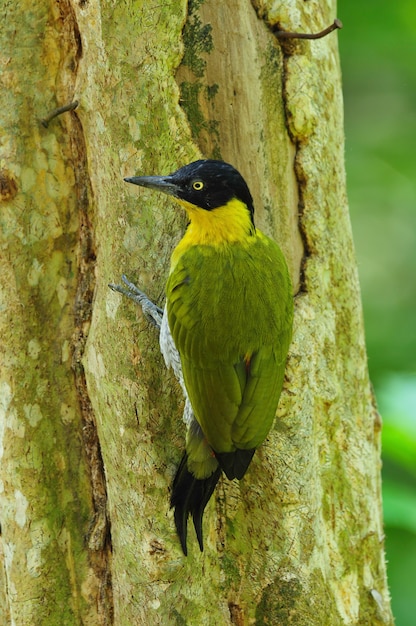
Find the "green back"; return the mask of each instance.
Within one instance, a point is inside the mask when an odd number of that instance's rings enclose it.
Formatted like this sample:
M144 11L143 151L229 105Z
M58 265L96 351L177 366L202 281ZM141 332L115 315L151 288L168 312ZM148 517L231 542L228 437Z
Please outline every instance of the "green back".
M195 415L211 447L217 452L230 452L236 449L249 449L258 447L266 437L274 418L283 382L286 358L292 332L293 306L292 288L285 260L277 244L257 231L248 244L237 243L224 246L192 246L181 256L170 276L167 285L167 307L169 326L176 346L181 356L184 380Z

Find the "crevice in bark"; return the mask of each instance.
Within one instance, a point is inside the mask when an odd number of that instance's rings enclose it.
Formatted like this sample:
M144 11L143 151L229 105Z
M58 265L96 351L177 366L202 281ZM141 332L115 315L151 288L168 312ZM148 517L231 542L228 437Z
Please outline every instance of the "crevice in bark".
M303 215L305 206L303 198L306 185L306 179L300 166L299 155L302 146L302 142L291 132L289 121L291 114L288 105L287 81L288 69L288 59L295 54L303 44L298 40L284 39L279 39L276 35L276 31L281 30L278 22L271 23L266 16L260 9L255 0L252 0L252 5L259 19L262 20L281 48L283 60L282 83L282 96L285 115L285 125L289 136L295 148L294 171L297 184L298 200L298 226L303 246L304 253L301 262L298 294L307 292L305 277L305 267L308 259L312 253L309 245L307 235L303 223Z
M75 84L76 74L79 62L83 52L81 34L78 26L73 8L69 0L56 0L61 26L61 34L62 36L61 43L63 50L61 67L62 81L68 88L68 79L72 77L72 83L71 88Z
M236 626L244 626L245 621L244 618L244 614L243 610L239 605L229 601L228 606L230 614L230 623Z
M95 285L95 269L96 259L93 227L90 217L92 192L88 175L85 142L81 123L76 113L71 112L71 144L79 218L79 243L78 280L74 311L75 328L73 338L73 347L72 365L83 424L82 439L90 473L94 513L87 538L90 564L95 573L99 587L97 601L100 616L104 625L113 623L113 603L111 577L111 555L112 551L110 522L107 511L107 493L104 466L94 413L88 392L84 368L82 361L91 321L93 300Z
M287 70L288 61L294 50L293 42L281 40L277 42L281 45L283 60L282 85L282 93L283 105L285 113L285 124L289 135L295 147L294 172L297 185L298 201L298 227L303 246L303 254L300 267L299 284L298 294L307 292L305 276L306 263L312 253L309 245L306 231L303 222L303 217L305 206L304 199L304 191L307 182L300 164L300 159L301 141L291 133L290 126L288 122L290 114L288 106L287 81L288 68ZM274 34L273 29L267 24L270 31Z
M94 514L85 540L88 548L88 560L94 575L83 591L96 602L100 625L107 626L114 623L113 595L111 573L112 544L111 539L111 527L107 509L107 492L104 466L93 407L88 393L85 373L82 360L90 327L95 286L95 275L96 255L92 215L93 205L93 196L89 177L85 138L81 122L76 111L65 113L71 151L79 221L78 242L77 282L74 309L74 331L72 341L72 366L76 391L80 408L82 421L82 443L89 471ZM68 99L73 99L79 61L82 55L82 39L71 2L67 0L57 0L62 32L63 48L61 72L62 87L68 95Z

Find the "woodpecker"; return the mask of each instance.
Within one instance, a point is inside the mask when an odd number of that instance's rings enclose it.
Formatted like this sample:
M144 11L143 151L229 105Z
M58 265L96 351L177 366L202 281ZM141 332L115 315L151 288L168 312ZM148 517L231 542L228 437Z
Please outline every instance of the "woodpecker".
M233 166L222 161L207 159L193 162L166 176L137 176L125 178L126 182L159 191L172 196L186 211L189 221L184 235L172 254L166 289L166 303L163 311L123 275L125 286L109 285L114 289L135 299L142 307L144 312L160 329L160 346L167 365L173 368L185 394L186 448L173 481L171 498L176 528L183 552L187 554L187 518L191 515L200 549L203 550L202 518L206 506L222 473L230 480L243 478L257 449L265 439L273 423L283 383L286 361L292 334L293 298L289 272L283 253L277 244L255 227L253 199L245 180Z

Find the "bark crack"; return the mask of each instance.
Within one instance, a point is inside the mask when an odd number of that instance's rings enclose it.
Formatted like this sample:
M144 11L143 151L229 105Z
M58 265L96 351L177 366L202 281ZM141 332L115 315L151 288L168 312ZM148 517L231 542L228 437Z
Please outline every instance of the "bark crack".
M98 616L98 624L106 626L114 623L113 595L111 573L112 549L110 521L107 508L107 492L104 466L94 412L87 388L86 378L82 360L91 323L95 282L96 252L92 214L93 208L93 195L89 176L85 138L83 128L77 113L73 110L68 113L66 119L71 151L79 222L78 239L77 280L74 310L74 331L72 341L72 367L74 374L74 382L82 418L82 442L89 474L91 488L93 515L86 538L89 564L93 573L91 579L83 584L83 595L87 595L95 605ZM82 40L75 13L70 0L56 0L61 23L63 45L65 52L61 69L62 86L68 100L73 99L79 62L83 53Z
M244 626L245 621L244 618L244 613L242 607L241 607L237 604L233 602L229 602L228 605L229 610L230 614L230 618L231 624L235 625L236 626Z
M285 124L290 138L295 147L294 168L294 173L297 187L298 201L298 228L303 247L303 253L300 266L299 281L299 286L297 294L304 293L308 291L305 277L307 260L312 254L303 220L305 206L304 197L304 192L307 182L300 164L300 153L302 141L292 135L288 121L290 114L288 104L287 82L288 68L287 70L288 62L291 53L286 52L285 45L281 45L283 60L282 85L282 94L283 106L285 113Z
M262 20L281 48L283 60L282 83L282 94L283 106L285 114L285 125L289 136L295 148L294 168L294 172L297 185L298 201L298 227L303 246L303 252L300 269L299 284L298 294L307 292L305 276L305 270L307 261L312 253L308 240L306 231L303 224L303 215L305 206L304 199L304 192L307 182L300 164L299 157L302 144L302 140L292 134L289 122L291 116L290 109L288 105L289 98L287 86L288 76L288 62L291 56L298 52L302 44L298 40L288 39L280 39L276 34L280 29L278 21L271 23L266 15L261 12L255 0L252 0L252 5L259 19Z
M90 218L92 192L88 174L85 141L81 123L76 113L71 112L71 145L74 163L75 184L79 214L79 242L78 281L74 308L75 328L73 338L73 350L72 365L83 425L82 430L82 439L90 474L94 513L87 538L90 563L98 582L98 612L103 624L113 624L113 600L111 576L111 560L112 550L110 521L107 510L107 494L104 465L94 412L88 392L85 373L82 361L91 321L93 300L95 285L95 271L96 259L93 227Z

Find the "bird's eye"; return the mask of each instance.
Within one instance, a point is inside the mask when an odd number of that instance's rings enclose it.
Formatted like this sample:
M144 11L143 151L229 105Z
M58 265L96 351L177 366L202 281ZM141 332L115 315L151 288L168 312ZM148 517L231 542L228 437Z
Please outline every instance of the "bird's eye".
M193 189L197 191L203 190L204 184L202 181L198 180L199 181L194 181L192 184Z

